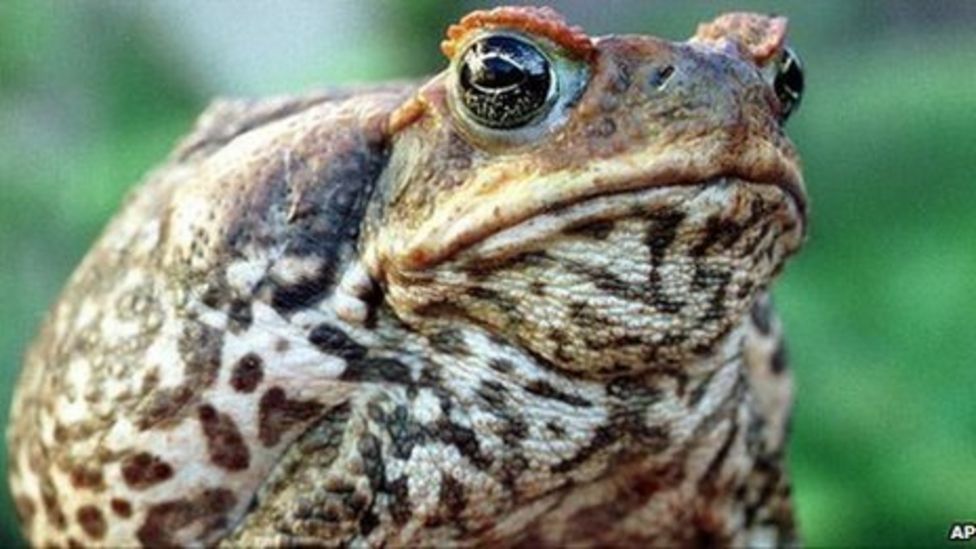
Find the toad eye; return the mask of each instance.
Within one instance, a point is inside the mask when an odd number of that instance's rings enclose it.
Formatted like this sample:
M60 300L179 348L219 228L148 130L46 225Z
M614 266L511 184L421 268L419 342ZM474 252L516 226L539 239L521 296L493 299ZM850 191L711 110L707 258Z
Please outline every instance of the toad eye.
M551 107L556 87L550 60L537 46L523 39L506 35L484 37L470 45L461 57L458 66L458 96L466 111L475 122L492 129L512 129L527 125L539 117Z
M792 49L787 47L783 49L781 56L777 62L773 82L774 90L782 106L781 116L784 121L798 108L801 100L804 86L804 76L801 63L798 56Z

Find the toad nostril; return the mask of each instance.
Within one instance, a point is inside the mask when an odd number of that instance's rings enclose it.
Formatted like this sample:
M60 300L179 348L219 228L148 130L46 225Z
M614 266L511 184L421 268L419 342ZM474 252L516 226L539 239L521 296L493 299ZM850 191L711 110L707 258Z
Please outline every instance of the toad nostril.
M665 66L651 70L647 80L648 85L654 89L661 90L671 77L676 69L671 65L665 65Z

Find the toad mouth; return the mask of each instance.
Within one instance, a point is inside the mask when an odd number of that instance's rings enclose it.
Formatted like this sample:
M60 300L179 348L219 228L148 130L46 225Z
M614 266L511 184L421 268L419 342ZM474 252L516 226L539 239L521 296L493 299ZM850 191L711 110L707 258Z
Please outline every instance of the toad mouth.
M561 212L576 205L604 197L638 194L648 191L691 186L707 186L724 181L777 187L793 205L803 235L806 230L806 197L802 177L793 158L764 141L751 148L738 148L750 152L735 156L719 153L697 155L683 151L660 154L646 153L591 163L582 169L535 175L529 167L505 166L474 181L470 190L452 197L441 215L426 220L417 232L391 257L398 271L420 271L448 261L459 253L496 234L521 224L536 216Z
M544 248L548 239L585 232L588 227L610 228L614 222L637 217L655 219L668 215L683 204L697 203L698 215L705 217L732 215L734 210L746 206L751 214L741 219L747 227L758 221L756 209L750 205L755 197L747 188L764 187L778 189L791 217L801 218L798 203L784 185L755 183L737 178L721 176L706 181L644 187L589 197L533 216L521 222L501 229L470 245L446 260L464 263L468 261L494 261L522 253L528 249ZM784 227L791 231L803 225L784 222ZM741 206L730 206L730 200L737 202ZM795 234L802 237L802 228ZM674 192L677 188L685 191ZM749 194L739 194L742 190Z

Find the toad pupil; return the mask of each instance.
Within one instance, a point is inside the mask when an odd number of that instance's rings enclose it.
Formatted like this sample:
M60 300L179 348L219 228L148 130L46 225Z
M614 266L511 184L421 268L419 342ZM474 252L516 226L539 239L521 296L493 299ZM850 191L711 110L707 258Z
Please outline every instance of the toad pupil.
M545 106L550 96L552 81L549 61L537 48L524 41L509 36L492 36L477 42L470 47L462 58L459 77L462 101L470 115L479 123L490 128L509 129L524 125L536 117Z

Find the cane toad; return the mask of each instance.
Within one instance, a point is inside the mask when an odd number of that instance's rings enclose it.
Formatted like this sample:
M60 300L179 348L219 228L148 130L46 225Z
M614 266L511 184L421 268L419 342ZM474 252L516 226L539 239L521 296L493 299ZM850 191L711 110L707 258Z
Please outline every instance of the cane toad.
M450 28L442 45L449 66L425 82L253 101L218 101L168 159L134 192L70 280L25 359L8 432L12 488L25 534L33 544L125 546L315 544L385 545L500 544L583 545L788 544L796 539L783 456L791 389L777 322L767 297L770 282L801 244L806 226L806 199L796 153L782 126L802 93L802 72L785 42L786 19L741 13L722 15L681 44L645 36L590 37L549 9L510 7L472 13Z

